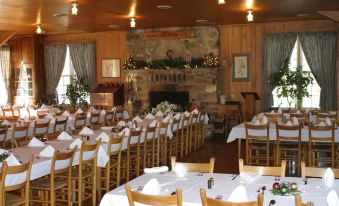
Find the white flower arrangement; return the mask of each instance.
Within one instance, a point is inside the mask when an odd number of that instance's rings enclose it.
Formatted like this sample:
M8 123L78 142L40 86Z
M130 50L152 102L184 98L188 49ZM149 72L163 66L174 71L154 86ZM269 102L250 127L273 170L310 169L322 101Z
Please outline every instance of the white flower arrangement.
M167 114L179 111L180 110L180 106L177 105L169 102L168 101L165 101L161 102L161 103L157 105L155 109L152 109L152 113L154 111L160 111L166 114Z

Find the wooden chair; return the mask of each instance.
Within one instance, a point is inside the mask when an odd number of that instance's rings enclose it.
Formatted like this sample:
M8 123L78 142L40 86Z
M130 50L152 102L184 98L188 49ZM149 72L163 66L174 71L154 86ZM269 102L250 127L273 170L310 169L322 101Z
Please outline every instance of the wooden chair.
M110 137L109 141L107 145L107 154L109 158L109 160L105 168L101 170L101 176L102 186L100 190L105 192L106 193L115 188L119 186L120 186L120 180L121 158L121 151L124 135L120 136L122 137ZM99 192L99 198L101 198L101 192Z
M160 122L158 125L156 135L156 142L157 140L156 149L156 166L158 167L162 165L166 165L167 163L167 138L168 122Z
M28 136L29 124L22 126L17 126L17 123L15 123L13 127L12 136L12 148L15 148L25 146L29 143L30 139Z
M298 195L295 195L295 206L313 206L311 204L305 203L302 202L302 198L301 198L300 194L296 194Z
M83 205L83 202L91 198L92 198L92 205L96 205L96 199L97 177L97 159L98 149L102 140L100 140L93 144L87 144L84 142L82 143L79 158L79 165L73 168L71 177L72 183L72 191L76 194L76 199L72 201L79 206ZM88 155L89 154L93 154L89 156L91 157L84 158L84 154Z
M101 125L102 126L100 122L100 111L95 113L93 112L90 113L90 118L89 123L92 130L96 130L100 129Z
M276 176L285 177L286 164L286 160L282 160L281 162L281 166L279 167L260 166L258 166L244 165L244 161L243 159L239 159L239 173L249 172L250 173L255 173L260 174L266 176Z
M195 152L198 146L198 129L199 123L200 113L196 114L192 114L191 121L190 129L191 137L190 135L191 139L189 141L189 153L191 153L193 149Z
M0 129L0 147L4 149L8 147L6 147L7 145L6 146L7 140L7 128L4 128Z
M190 124L190 116L188 116L182 115L181 120L181 125L179 133L177 140L177 149L179 154L180 152L180 159L183 159L184 155L187 156L188 154L188 143L190 132L189 126Z
M245 122L246 140L246 164L249 165L262 165L267 166L269 165L270 157L270 153L269 132L269 124L261 125L256 125L249 123Z
M146 128L145 135L145 137L142 149L143 150L142 167L142 168L146 168L146 167L150 168L155 166L155 160L156 142L156 138L155 138L157 127L157 123L154 128L148 125Z
M73 131L72 129L72 134L79 134L79 133L83 128L84 127L86 126L87 114L83 115L78 114L78 115L75 116L74 129Z
M172 126L171 124L171 129L173 136L168 142L169 142L168 146L167 147L168 157L171 158L172 156L176 156L178 155L177 150L177 143L179 132L180 119L173 119ZM170 163L170 160L169 161Z
M142 128L138 129L131 129L130 133L128 137L127 149L122 151L122 155L121 157L122 161L121 172L121 178L125 180L127 182L131 179L136 177L139 176L140 172L140 139L142 132Z
M132 191L130 186L129 184L125 184L125 188L130 206L135 206L134 202L143 203L141 204L157 206L170 205L182 206L182 190L180 189L176 189L176 191L175 195L170 195L166 196L160 195L150 195L144 194L137 192Z
M238 203L219 200L218 200L214 198L210 198L206 196L206 192L205 189L200 189L200 193L202 204L202 206L262 206L263 204L263 194L261 193L259 193L256 201L242 202Z
M75 147L72 151L64 153L55 152L52 161L51 168L51 172L49 176L44 177L40 178L35 181L31 182L30 188L32 193L36 192L38 193L37 198L31 195L30 203L38 203L49 204L53 206L57 204L58 201L61 204L66 204L70 206L72 205L72 184L71 180L72 170L72 166L74 155L78 147Z
M276 126L277 139L276 140L276 148L275 146L276 153L275 166L278 166L282 159L288 161L294 161L296 162L298 174L300 174L300 170L301 154L302 153L301 146L301 127L299 126L289 126L277 123Z
M50 122L50 118L49 120L41 122L43 120L36 120L34 123L33 133L33 137L35 137L41 140L42 141L46 141L48 138L47 134L48 134Z
M118 122L119 121L123 119L123 110L124 112L123 108L116 108L114 115L114 120Z
M326 118L329 118L331 120L336 120L337 118L337 114L335 113L336 114L326 113L317 113L317 123L321 122L322 121L326 121Z
M306 113L290 113L290 119L292 120L294 117L297 118L298 122L304 124L304 125L308 125L308 119L309 119Z
M305 162L301 162L301 176L304 180L307 177L314 177L321 178L323 177L325 172L327 168L310 167L306 167L306 166ZM339 169L333 168L332 169L332 170L336 179L339 178Z
M321 167L322 165L326 165L326 164L331 167L334 168L335 164L335 158L336 154L335 154L334 131L334 126L319 126L309 125L308 129L309 129L308 155L308 166L312 166Z
M198 126L199 130L198 128L198 139L199 137L198 145L199 147L203 145L204 145L205 141L205 116L208 114L206 113L201 113L200 116Z
M111 126L113 125L114 117L114 111L108 111L107 109L105 116L104 120L105 118L105 123L107 126Z
M171 158L171 167L172 171L175 171L175 165L177 164L181 164L185 165L188 171L191 172L200 172L209 173L213 173L214 169L215 158L210 158L210 162L208 163L190 163L176 162L176 158L177 157L173 156Z
M8 120L11 121L17 121L20 117L20 113L17 115L16 116L14 110L11 106L11 108L2 108L3 118ZM20 111L19 109L18 111Z
M30 177L32 164L33 160L33 156L31 156L28 163L23 164L16 166L8 166L6 161L3 161L3 166L2 168L3 172L0 184L0 191L3 193L0 195L0 199L1 205L11 206L24 205L28 206L29 204L29 197L30 193L29 189L30 185ZM11 175L18 175L22 176L26 171L25 179L24 179L20 182L15 183L10 185L5 185L5 181L8 176ZM15 193L15 192L19 192L20 193ZM4 178L4 174L5 172L5 176Z
M283 122L283 114L281 113L266 113L264 114L267 118L269 123L274 123L278 122L279 123Z

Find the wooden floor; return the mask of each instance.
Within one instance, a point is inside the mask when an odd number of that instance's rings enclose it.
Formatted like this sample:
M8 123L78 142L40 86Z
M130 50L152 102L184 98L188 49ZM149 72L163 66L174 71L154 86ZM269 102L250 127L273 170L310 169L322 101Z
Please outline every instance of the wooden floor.
M231 143L227 143L226 140L227 139L214 137L215 138L210 138L205 140L205 146L192 153L183 160L185 162L208 162L210 157L215 157L215 164L214 173L227 173L231 174L238 173L238 159L237 140Z

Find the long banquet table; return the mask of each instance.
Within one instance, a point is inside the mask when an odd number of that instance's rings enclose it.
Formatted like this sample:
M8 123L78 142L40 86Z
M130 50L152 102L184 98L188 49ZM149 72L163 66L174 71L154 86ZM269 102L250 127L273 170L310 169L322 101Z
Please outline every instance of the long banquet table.
M294 196L280 196L274 195L269 191L272 187L272 183L276 182L276 177L270 176L261 176L252 183L246 185L240 176L238 176L233 180L234 175L230 174L225 174L211 173L213 174L203 173L205 174L191 172L183 179L178 178L174 172L165 173L145 174L129 182L131 186L132 190L145 185L150 179L155 178L157 179L162 187L163 191L162 195L168 195L175 191L177 188L181 188L183 192L183 206L197 206L202 204L201 202L199 190L203 187L205 189L208 197L214 198L218 195L222 195L222 200L227 200L234 189L238 186L242 184L245 186L247 192L248 200L255 200L257 197L259 188L264 186L268 189L264 193L264 205L269 205L270 200L275 200L276 202L275 206L281 206L294 205ZM333 189L338 193L339 191L339 180L335 180L334 188L327 188L321 178L308 178L306 186L302 178L292 177L281 177L280 181L297 182L304 203L305 202L312 201L316 206L326 205L326 198L328 193ZM125 190L123 185L105 194L99 206L129 206ZM207 189L207 180L213 176L215 184L211 189Z

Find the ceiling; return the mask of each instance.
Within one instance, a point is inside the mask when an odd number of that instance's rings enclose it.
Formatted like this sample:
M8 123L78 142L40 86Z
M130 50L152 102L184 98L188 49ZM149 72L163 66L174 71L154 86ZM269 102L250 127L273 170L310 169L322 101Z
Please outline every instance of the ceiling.
M198 19L205 19L209 22L203 25L230 24L247 23L245 0L226 0L226 4L218 5L216 0L78 0L79 15L75 16L67 15L59 17L54 17L53 14L65 14L70 13L71 4L71 0L0 0L0 30L15 30L17 34L34 34L37 24L41 23L43 31L47 34L57 34L87 32L104 31L114 30L108 27L112 24L120 26L119 30L124 30L129 29L129 20L131 15L135 12L137 28L152 28L178 26L187 26L202 25L195 22ZM338 0L254 0L253 12L254 16L254 22L264 22L315 19L329 18L317 12L319 11L330 11L339 10L339 5ZM168 4L174 7L169 10L160 10L155 7L161 4ZM306 13L310 15L300 17L296 15Z

